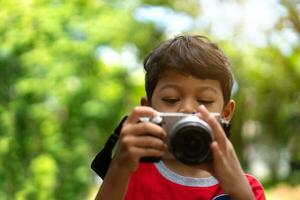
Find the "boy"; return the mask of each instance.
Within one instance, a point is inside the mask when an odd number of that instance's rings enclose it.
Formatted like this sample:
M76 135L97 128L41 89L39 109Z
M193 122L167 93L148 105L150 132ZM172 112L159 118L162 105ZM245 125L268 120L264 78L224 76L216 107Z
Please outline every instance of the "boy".
M96 198L100 200L142 200L146 199L153 200L213 200L229 199L234 200L265 200L263 187L254 177L244 174L232 145L220 124L212 113L219 113L223 119L229 121L232 117L236 103L231 98L231 91L233 83L233 76L230 70L228 60L220 49L205 37L196 35L194 36L180 36L162 43L151 52L144 62L144 67L146 71L145 84L147 96L141 99L141 106L135 107L121 127L118 147ZM194 165L185 164L176 159L164 159L163 155L169 150L166 144L167 132L160 126L151 122L141 122L142 117L152 118L157 116L159 112L170 112L196 114L211 127L214 140L209 147L213 158L205 162ZM143 157L163 157L159 162L151 163L139 162Z

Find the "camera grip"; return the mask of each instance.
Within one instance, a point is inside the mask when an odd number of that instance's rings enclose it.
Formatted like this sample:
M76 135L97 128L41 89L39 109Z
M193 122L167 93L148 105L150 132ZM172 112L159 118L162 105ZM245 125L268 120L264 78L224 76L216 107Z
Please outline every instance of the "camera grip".
M159 162L161 159L161 157L142 157L140 160L140 162L147 163Z

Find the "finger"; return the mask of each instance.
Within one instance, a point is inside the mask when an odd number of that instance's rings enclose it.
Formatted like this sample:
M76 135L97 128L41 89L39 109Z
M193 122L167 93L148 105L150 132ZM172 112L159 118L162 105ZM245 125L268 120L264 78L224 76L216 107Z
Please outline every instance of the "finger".
M225 170L224 162L223 159L224 159L222 151L220 150L216 141L215 141L210 145L212 157L213 158L212 161L207 163L208 164L207 171L209 172L215 177L219 180L220 180L220 169L223 170Z
M226 163L226 159L224 155L217 142L215 141L211 144L211 148L213 159L214 170L216 170L215 172L217 173L216 176L221 175L219 174L220 172L219 170L221 167L222 171L226 171L226 169L228 166Z
M156 124L149 122L150 123L146 123L130 124L125 125L121 133L121 136L130 135L134 135L138 136L145 135L150 135L154 137L158 138L165 141L167 136L167 135L163 128L160 126Z
M166 151L167 147L166 143L162 140L158 138L152 136L146 135L147 136L142 136L136 137L134 138L135 146L138 147L143 148L150 149L150 148L159 150Z
M131 149L131 156L133 156L134 160L139 160L143 157L159 157L164 156L162 155L166 152L164 151L159 149L149 148L145 148L135 147Z
M147 135L141 136L128 135L128 136L121 138L119 145L120 147L120 153L126 154L134 157L136 154L135 150L138 149L151 149L164 152L167 148L167 147L166 143L162 140L158 138L151 136Z
M155 117L157 114L157 110L156 112L153 108L146 106L137 106L139 107L135 107L130 114L129 114L127 119L125 123L135 123L139 122L140 118L143 117Z
M162 157L164 155L165 151L155 149L149 148L145 149L141 149L143 155L139 158L146 157Z
M127 150L133 147L144 148L150 148L164 150L166 149L166 143L162 140L156 137L155 137L148 135L137 136L129 135L130 136L123 137L120 142L124 150Z
M132 170L136 170L139 162L142 157L161 157L164 155L165 151L157 149L151 148L143 148L132 146L128 149L123 149L121 148L114 158L120 163L124 164L124 167L128 167L134 169Z
M217 120L214 115L210 114L207 110L202 104L198 109L199 113L201 114L201 118L208 123L211 128L212 128L213 134L215 139L222 148L226 148L226 144L227 138L225 134L223 129L220 124Z
M212 142L211 147L211 149L213 156L214 161L217 161L223 158L223 154L219 147L217 142L213 141L215 142Z
M228 177L231 170L230 171L230 167L231 167L226 159L226 157L223 153L218 144L215 140L211 145L212 154L213 158L213 162L214 174L213 174L219 181L224 182L224 177Z

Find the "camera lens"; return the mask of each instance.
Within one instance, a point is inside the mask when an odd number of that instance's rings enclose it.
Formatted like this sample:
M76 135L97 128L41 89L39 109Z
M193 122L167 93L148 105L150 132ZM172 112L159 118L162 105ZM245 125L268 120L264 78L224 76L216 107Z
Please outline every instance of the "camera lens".
M199 164L206 161L210 156L210 146L212 139L210 127L204 122L197 119L197 121L193 121L185 120L183 122L179 122L173 130L172 135L170 142L170 150L173 154L175 158L185 164L192 165Z

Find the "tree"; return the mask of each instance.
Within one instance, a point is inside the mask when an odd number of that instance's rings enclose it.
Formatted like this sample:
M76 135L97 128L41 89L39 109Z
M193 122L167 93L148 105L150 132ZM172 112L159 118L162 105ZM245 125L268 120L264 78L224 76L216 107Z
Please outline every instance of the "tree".
M116 52L121 52L129 43L134 48L140 49L138 56L143 56L148 50L153 42L160 40L162 33L154 28L152 24L143 24L137 21L132 14L133 10L137 5L133 4L129 1L50 1L1 1L0 17L1 21L0 30L1 35L0 58L1 73L0 84L0 117L1 121L0 130L0 162L1 166L0 175L0 199L82 199L86 198L89 187L92 183L92 172L89 168L89 164L103 141L113 128L126 109L135 103L135 95L140 94L142 83L133 79L128 69L122 67L123 63L116 63L112 67L101 60L101 49L108 47Z

